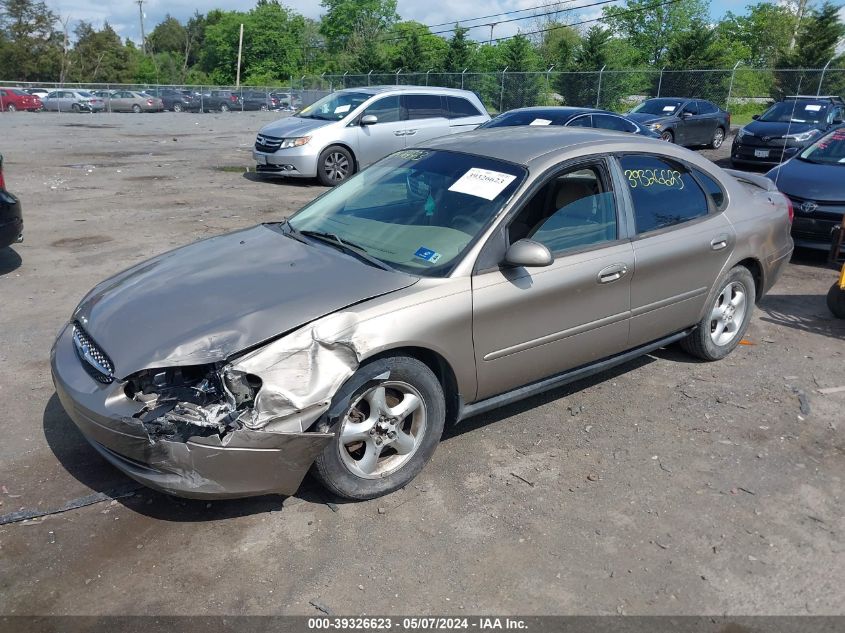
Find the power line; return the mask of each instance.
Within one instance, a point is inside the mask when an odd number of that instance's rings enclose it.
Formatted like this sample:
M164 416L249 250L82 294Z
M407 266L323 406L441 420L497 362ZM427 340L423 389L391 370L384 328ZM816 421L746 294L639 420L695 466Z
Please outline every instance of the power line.
M560 0L560 1L523 9L508 11L472 18L468 18L464 20L454 20L447 22L429 25L424 25L428 28L435 28L437 27L457 24L464 24L468 22L502 16L509 15L556 6L577 2L579 0ZM570 11L582 7L572 7L566 8L560 7L557 12ZM487 25L477 25L480 26L489 26ZM527 16L531 18L536 16ZM470 29L475 27L466 27Z

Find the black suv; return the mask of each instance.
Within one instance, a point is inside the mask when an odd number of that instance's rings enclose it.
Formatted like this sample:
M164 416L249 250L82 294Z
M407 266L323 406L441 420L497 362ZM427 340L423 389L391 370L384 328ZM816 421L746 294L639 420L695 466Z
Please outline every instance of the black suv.
M202 107L204 111L209 112L214 111L227 112L231 110L241 110L243 103L238 93L230 90L213 90L202 95Z
M677 97L660 97L646 100L628 113L627 117L661 135L663 140L685 146L706 145L717 150L722 144L730 131L730 114L708 100Z
M753 164L773 166L793 157L802 149L820 137L825 131L842 124L845 117L845 100L838 96L799 96L788 97L784 100L773 105L761 115L755 115L753 121L738 132L732 146L731 158L734 165L744 165Z
M20 202L16 197L6 190L5 185L2 168L3 159L0 154L0 248L4 248L18 242L23 241L23 223Z

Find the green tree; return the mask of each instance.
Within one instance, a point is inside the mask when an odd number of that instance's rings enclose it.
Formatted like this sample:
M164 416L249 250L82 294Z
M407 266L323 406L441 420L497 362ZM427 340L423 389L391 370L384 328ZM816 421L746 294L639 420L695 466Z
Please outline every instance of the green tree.
M506 67L508 72L503 75L504 89L501 96L503 110L533 105L539 102L541 94L541 85L545 85L545 78L535 72L539 69L540 58L527 37L520 33L502 43L502 62Z
M176 19L167 14L163 20L151 31L147 37L147 43L151 50L159 53L166 52L183 53L185 45L187 34L186 28Z
M466 35L469 29L461 26L456 22L452 37L449 40L444 62L444 70L448 72L460 72L469 67L472 56L472 46Z
M609 29L606 29L598 25L593 25L589 30L576 51L574 61L575 66L577 70L600 70L608 64L608 44L611 38L611 33Z
M321 5L326 12L322 17L320 31L325 37L330 52L337 53L347 49L354 35L363 28L370 31L374 29L379 32L384 32L399 19L396 9L397 4L396 0L322 0Z
M431 69L438 69L442 66L448 44L443 38L433 35L425 25L412 21L404 21L396 24L389 30L384 39L386 43L386 56L392 68L402 68L406 71L410 72L414 71L421 72Z
M537 50L545 68L555 66L555 71L559 72L572 69L575 59L575 54L581 42L581 36L574 28L558 23L554 23L545 28L549 29L542 34Z
M790 56L790 66L797 68L823 68L836 54L837 46L845 34L845 26L839 16L839 7L827 1L820 8L809 12L803 19L796 38L795 47Z
M706 23L694 21L690 29L677 34L672 39L666 54L665 63L673 69L704 69L716 67L722 61L722 53L720 48L717 44L717 35L715 30Z
M25 81L54 79L59 73L61 49L60 44L61 39L54 36L53 27L57 20L56 16L43 2L32 0L0 0L0 67L0 77Z
M794 27L795 16L787 6L765 2L759 2L748 7L747 15L737 15L729 11L716 27L717 35L721 41L743 48L743 54L738 60L749 66L774 68L785 61L789 48L789 44Z
M654 0L628 0L624 6L604 7L603 12L605 22L614 34L627 39L638 53L638 62L659 67L663 61L673 35L690 30L694 23L706 22L709 18L709 0L681 0L675 3L655 6Z
M70 76L74 81L83 82L121 83L132 80L130 52L126 48L118 35L107 21L98 32L90 23L80 21L75 30L76 41L71 58Z

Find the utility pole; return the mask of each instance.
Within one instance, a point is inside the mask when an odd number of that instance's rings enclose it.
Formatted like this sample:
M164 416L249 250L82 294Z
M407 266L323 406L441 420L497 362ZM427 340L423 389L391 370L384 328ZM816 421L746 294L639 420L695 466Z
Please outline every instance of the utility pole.
M145 0L135 0L139 7L140 27L141 40L142 48L142 53L146 54L145 39L144 25L144 21L143 4Z
M488 45L492 45L493 33L494 27L499 23L497 22L492 22L494 23L490 23L490 37L488 43Z
M240 74L242 53L243 33L243 29L244 27L242 23L240 26L239 41L237 62L236 81L236 87L239 87L240 81Z

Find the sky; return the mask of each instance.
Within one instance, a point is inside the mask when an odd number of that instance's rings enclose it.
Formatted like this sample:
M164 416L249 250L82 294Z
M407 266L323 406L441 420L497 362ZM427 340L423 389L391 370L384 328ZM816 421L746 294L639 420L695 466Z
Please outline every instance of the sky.
M466 20L492 14L550 4L552 0L461 0L398 0L398 12L402 19L413 20L429 25ZM63 18L70 17L72 24L79 20L87 20L99 28L106 20L122 36L140 42L139 10L136 0L46 0L46 4ZM209 3L193 0L144 0L145 32L149 31L169 13L183 22L197 10L203 13L215 8L230 10L248 10L255 5L255 0L215 0ZM558 4L572 10L570 21L592 19L600 16L603 5L580 9L586 5L595 4L596 0L561 0ZM521 21L496 24L493 37L503 37L515 34L519 29L526 31L536 29L536 18L531 17ZM282 0L283 4L308 17L317 18L321 10L319 0ZM711 0L712 18L718 18L728 10L740 13L747 2L734 0ZM535 12L527 11L522 13L475 21L469 24L481 24L518 17L532 16ZM473 39L484 40L490 36L490 26L470 30L469 34ZM617 0L607 4L625 4L621 0Z

